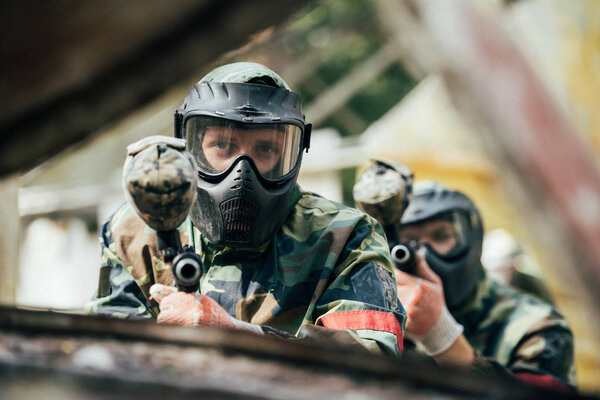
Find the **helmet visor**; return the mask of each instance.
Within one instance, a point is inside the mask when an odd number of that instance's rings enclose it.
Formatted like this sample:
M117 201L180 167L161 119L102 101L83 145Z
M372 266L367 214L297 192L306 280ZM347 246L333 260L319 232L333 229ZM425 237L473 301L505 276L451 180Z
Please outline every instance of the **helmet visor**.
M469 247L471 238L471 225L467 213L455 211L442 214L420 222L402 225L399 230L401 242L406 243L416 241L421 244L427 244L438 254L442 256L451 256L460 253Z
M223 119L203 116L192 116L185 121L186 146L196 159L201 173L208 175L216 176L227 170L236 160L240 155L246 155L251 158L260 174L267 180L277 180L284 177L294 170L299 160L302 149L302 128L296 125L284 123L272 124L245 123Z

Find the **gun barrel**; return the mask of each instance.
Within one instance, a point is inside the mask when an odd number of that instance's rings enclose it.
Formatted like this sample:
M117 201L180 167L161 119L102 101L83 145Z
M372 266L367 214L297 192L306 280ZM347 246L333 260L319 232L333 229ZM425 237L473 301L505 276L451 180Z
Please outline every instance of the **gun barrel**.
M415 250L410 246L403 244L395 244L390 251L391 258L393 263L396 268L402 271L410 273L415 269L416 265L416 257Z
M186 249L174 258L172 264L172 272L176 286L180 291L189 292L196 292L199 287L199 283L202 273L202 260L198 255L188 249Z

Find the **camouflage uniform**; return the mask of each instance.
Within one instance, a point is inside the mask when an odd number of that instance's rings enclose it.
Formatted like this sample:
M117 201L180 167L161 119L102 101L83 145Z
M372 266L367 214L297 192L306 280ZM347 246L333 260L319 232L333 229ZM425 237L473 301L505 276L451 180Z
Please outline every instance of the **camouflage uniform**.
M576 385L575 377L572 333L566 321L549 305L534 297L501 285L489 278L482 272L482 278L479 282L476 292L470 301L459 309L450 311L456 319L464 328L464 335L477 353L476 367L490 368L491 359L505 367L523 380L547 384L551 386L560 387L556 380L572 388Z
M188 219L178 228L182 243L192 244L205 263L199 292L214 299L231 315L240 320L274 328L300 337L318 335L315 325L331 328L340 334L340 342L351 338L371 351L400 355L406 315L398 300L386 242L381 226L372 218L355 210L303 191L297 185L294 191L291 212L273 240L259 248L245 249L219 248L206 240ZM158 305L150 299L149 288L155 283L173 285L172 271L161 260L157 247L155 234L134 211L129 204L124 204L101 229L102 260L98 291L86 308L89 314L128 318L153 318L159 313Z

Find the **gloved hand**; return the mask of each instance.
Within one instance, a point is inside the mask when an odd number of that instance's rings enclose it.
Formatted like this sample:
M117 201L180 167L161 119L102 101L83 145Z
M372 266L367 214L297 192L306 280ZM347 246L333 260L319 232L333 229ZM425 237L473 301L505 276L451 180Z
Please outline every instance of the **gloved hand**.
M460 337L464 328L456 322L446 307L443 288L441 279L431 269L425 260L425 247L417 252L417 265L413 275L397 270L395 270L398 296L407 313L406 337L413 341L429 355L434 356L444 352Z
M151 286L150 291L152 298L158 302L160 306L160 312L157 317L157 324L170 324L190 326L208 326L243 329L262 334L263 332L260 326L255 325L242 321L236 319L230 315L214 300L208 297L198 293L188 293L180 291L176 288L159 284L155 284Z

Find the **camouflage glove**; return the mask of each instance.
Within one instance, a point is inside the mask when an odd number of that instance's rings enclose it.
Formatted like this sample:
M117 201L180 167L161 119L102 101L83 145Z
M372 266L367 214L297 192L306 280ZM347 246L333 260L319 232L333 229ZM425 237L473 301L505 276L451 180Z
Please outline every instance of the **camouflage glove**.
M456 322L446 307L441 279L430 268L426 263L423 251L419 251L417 265L413 275L396 270L396 279L398 296L407 313L406 337L414 342L428 355L435 356L444 352L459 338L463 331L463 327Z
M258 333L263 334L261 327L234 318L230 315L214 300L208 297L198 293L189 293L178 291L178 288L157 284L151 285L150 292L152 298L158 302L161 310L157 317L157 324L171 324L189 326L204 326L221 327L246 330Z

